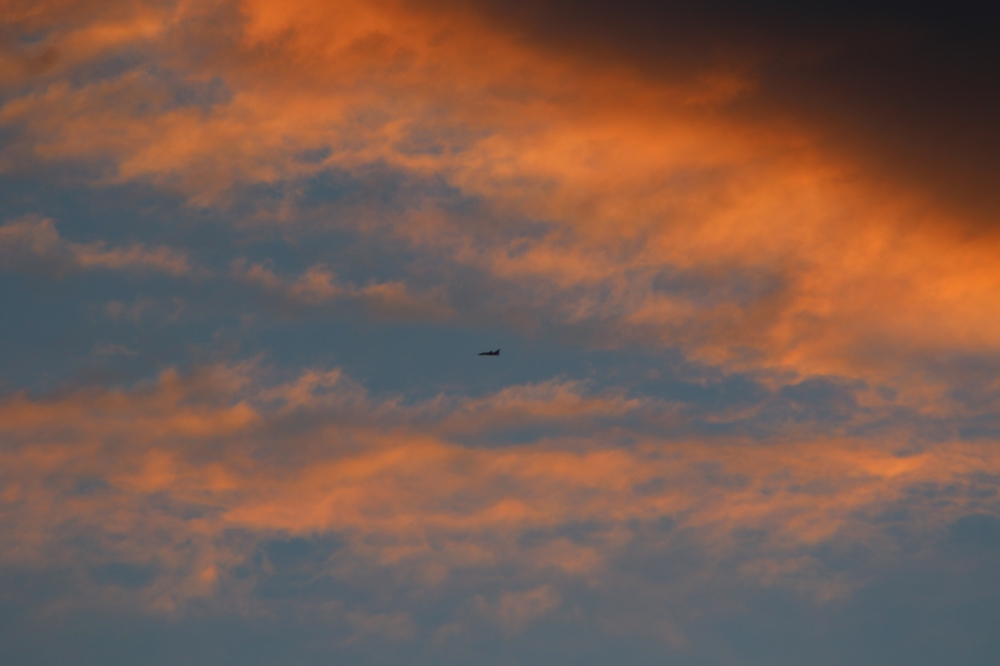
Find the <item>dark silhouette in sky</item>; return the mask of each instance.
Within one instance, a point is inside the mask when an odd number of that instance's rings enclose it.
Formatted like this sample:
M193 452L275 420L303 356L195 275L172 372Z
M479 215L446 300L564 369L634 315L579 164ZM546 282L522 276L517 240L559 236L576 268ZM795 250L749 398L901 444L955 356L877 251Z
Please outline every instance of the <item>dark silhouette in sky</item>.
M500 349L498 348L497 350L493 351L482 352L477 355L484 356L499 356L500 354Z

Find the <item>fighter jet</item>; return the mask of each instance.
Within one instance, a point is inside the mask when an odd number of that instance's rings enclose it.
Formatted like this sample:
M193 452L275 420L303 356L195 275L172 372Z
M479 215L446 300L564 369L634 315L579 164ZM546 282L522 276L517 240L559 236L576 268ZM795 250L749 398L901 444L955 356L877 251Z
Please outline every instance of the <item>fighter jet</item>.
M489 351L480 353L477 355L484 356L499 356L500 354L500 350L498 347L498 349L494 351Z

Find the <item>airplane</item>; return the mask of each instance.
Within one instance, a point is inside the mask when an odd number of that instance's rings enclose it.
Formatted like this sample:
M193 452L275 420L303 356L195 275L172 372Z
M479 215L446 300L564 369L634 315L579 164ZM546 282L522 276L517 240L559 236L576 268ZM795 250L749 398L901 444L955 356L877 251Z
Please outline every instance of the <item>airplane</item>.
M498 349L494 351L489 351L480 353L477 355L484 356L499 356L500 354L500 350L498 347Z

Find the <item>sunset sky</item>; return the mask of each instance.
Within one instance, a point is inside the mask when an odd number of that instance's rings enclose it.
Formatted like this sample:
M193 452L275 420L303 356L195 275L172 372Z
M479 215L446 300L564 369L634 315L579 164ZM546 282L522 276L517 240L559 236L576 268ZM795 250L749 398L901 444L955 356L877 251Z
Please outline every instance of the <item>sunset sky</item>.
M959 2L934 7L895 2L589 2L504 0L0 0L0 663L7 665L361 665L994 666L1000 662L1000 30L996 15Z

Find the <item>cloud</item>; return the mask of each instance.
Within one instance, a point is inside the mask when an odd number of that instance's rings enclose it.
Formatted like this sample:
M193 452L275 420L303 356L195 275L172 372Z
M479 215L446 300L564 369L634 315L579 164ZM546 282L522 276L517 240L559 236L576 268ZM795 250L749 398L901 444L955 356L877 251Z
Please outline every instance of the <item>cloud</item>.
M572 661L576 663L812 663L816 645L794 651L799 636L837 641L837 662L931 660L924 636L968 636L947 623L986 603L997 531L1000 325L994 225L996 148L995 41L983 22L874 5L772 10L729 2L670 6L537 3L273 0L17 2L0 10L0 170L16 208L42 212L0 225L0 268L59 276L86 271L204 275L187 253L147 239L180 236L219 267L212 282L135 288L134 281L57 281L50 298L29 298L15 279L0 294L27 322L6 325L4 352L29 370L4 373L0 392L0 616L22 618L109 613L131 640L167 623L248 622L247 663L274 658L284 627L302 652L283 660L433 663ZM560 351L468 369L378 366L419 336L446 350L486 333L521 346ZM90 205L129 222L127 241L73 242L55 230L82 229ZM844 656L865 632L885 634L885 617L905 618L907 650ZM392 374L391 386L421 384L409 393L370 391L328 361L338 351L358 378ZM274 312L296 315L276 327Z
M358 611L348 614L348 621L356 632L349 641L350 642L366 638L377 640L404 641L412 639L416 633L416 627L408 614L401 612L386 614L369 614L362 611Z
M764 8L737 1L652 6L646 2L622 2L613 11L599 1L569 4L558 0L534 3L500 3L487 0L473 3L445 3L450 7L478 12L491 25L503 27L527 43L598 66L611 61L663 83L704 79L739 80L723 113L734 118L754 114L810 130L821 137L824 150L864 161L872 176L902 182L964 211L966 225L987 229L996 212L996 143L1000 135L994 120L1000 97L976 83L997 76L996 46L982 26L991 23L988 10L963 2L945 17L938 12L918 10L902 13L889 3L871 3L864 6L825 3L804 8Z
M334 170L360 178L374 168L387 169L409 183L444 182L452 195L402 194L403 200L381 204L379 191L363 192L364 205L333 210L342 228L405 244L436 269L443 282L436 294L416 294L408 279L358 286L342 285L322 263L281 288L286 299L303 305L348 298L390 318L449 318L467 271L480 278L481 294L455 320L508 322L529 331L540 321L583 332L577 338L597 346L643 345L682 349L693 359L737 369L778 369L808 374L838 374L902 386L929 381L921 359L950 354L994 355L1000 334L990 306L1000 288L992 265L996 239L965 236L965 213L900 181L886 180L865 161L830 148L824 128L785 121L780 114L736 113L733 100L757 90L755 69L709 67L710 58L691 65L692 76L646 77L618 59L583 59L575 48L551 48L549 40L521 39L507 21L492 25L478 13L392 3L326 6L301 0L280 6L266 2L239 3L242 22L213 38L203 31L215 13L180 13L151 37L169 56L172 76L156 76L141 68L71 86L57 79L9 99L0 114L29 163L114 164L107 182L147 182L185 194L194 205L226 207L242 189L263 185L285 188L288 210L301 212L305 182ZM168 266L173 257L142 249L94 250L79 254L91 266ZM196 37L209 57L185 58L181 44ZM196 94L213 76L228 93L214 98ZM265 267L248 266L246 278L266 285ZM587 40L599 37L588 23L576 27ZM272 221L286 226L297 214L285 212Z
M32 39L20 40L6 40L0 51L0 85L22 84L34 78L58 75L105 55L110 51L127 47L155 38L165 29L168 16L162 9L143 2L116 2L98 8L89 3L76 0L58 0L43 2L5 2L3 16L0 23L6 31L32 35Z
M195 272L189 263L187 255L167 247L156 247L149 249L143 244L139 243L120 248L107 248L106 243L102 241L84 244L67 241L61 238L51 219L29 217L16 221L7 223L0 227L0 263L4 268L16 270L38 270L60 274L72 271L95 270L105 270L164 273L176 277L190 275Z
M696 577L714 572L747 586L784 589L814 602L849 597L873 575L899 558L905 533L966 535L962 515L994 516L1000 460L983 444L946 441L907 456L894 451L902 442L818 438L763 444L734 439L669 439L629 427L639 404L621 400L614 412L622 417L573 436L543 435L532 443L478 449L452 441L449 420L462 413L488 431L500 417L511 427L532 421L528 414L509 411L510 397L502 393L480 399L471 412L465 399L442 411L440 400L410 406L374 399L340 373L311 371L292 383L262 389L253 368L208 368L188 376L165 372L158 381L126 392L88 389L38 401L14 394L0 405L3 441L2 528L5 567L89 567L102 573L66 595L82 594L91 585L114 590L116 601L152 611L182 608L199 597L221 607L264 608L269 602L252 591L280 572L256 568L254 551L270 538L303 539L303 548L325 534L341 541L328 555L272 558L274 566L305 566L311 576L364 584L370 572L390 568L398 586L413 590L452 589L454 612L483 592L460 581L490 580L492 570L510 571L507 583L481 603L511 633L555 609L577 581L614 587L621 576L654 576L653 570L628 569L629 553L693 548L699 553ZM347 605L356 636L382 631L403 639L418 631L399 612ZM571 422L590 410L609 413L600 403L579 402L573 411L558 407L570 385L554 390L523 390L534 399L535 411ZM841 568L824 551L864 548L863 564Z
M446 294L440 289L414 295L406 283L401 281L385 282L374 282L361 287L340 281L330 268L322 264L314 265L296 279L286 280L276 275L268 265L261 263L249 263L244 259L237 259L231 265L231 273L237 281L256 286L288 303L301 306L316 306L341 300L360 303L375 316L393 319L442 320L450 319L455 313L447 302Z
M507 631L516 633L523 629L527 623L538 618L554 608L559 602L558 594L549 586L542 586L520 592L505 591L496 603L493 609L482 599L481 604L486 612L492 612Z
M112 356L118 354L129 356L136 356L138 352L129 348L124 345L112 343L95 347L92 353L99 356Z
M130 303L114 300L108 301L102 309L105 314L113 321L127 320L136 323L148 319L151 315L163 321L170 322L177 322L187 309L187 302L183 298L175 297L168 302L154 300L142 297L138 297Z

